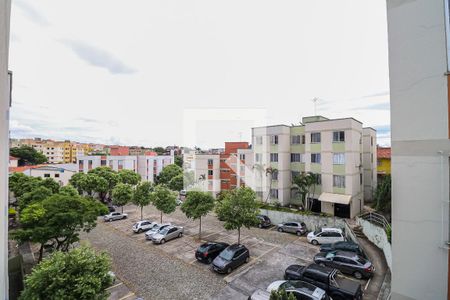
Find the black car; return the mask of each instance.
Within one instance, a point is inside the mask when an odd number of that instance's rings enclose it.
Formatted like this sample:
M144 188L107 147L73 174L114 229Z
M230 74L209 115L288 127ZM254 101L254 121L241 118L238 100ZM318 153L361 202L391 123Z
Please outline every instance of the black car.
M211 263L223 250L229 246L230 245L226 243L216 242L208 242L199 246L197 250L196 251L195 256L197 260L202 262Z
M214 259L212 264L213 266L213 270L219 273L231 273L232 270L249 261L250 257L249 250L244 246L240 244L234 244L229 246L224 250Z
M322 244L320 248L320 252L328 252L338 250L352 252L356 253L361 256L365 257L365 255L359 245L353 242L349 241L339 241L341 242L337 242L328 244Z
M259 219L258 227L261 228L266 228L271 226L272 225L271 221L269 217L265 215L257 215L258 221Z
M325 253L322 252L317 254L314 258L314 262L321 265L326 266L337 269L343 273L353 275L356 279L369 278L373 275L374 268L371 262L364 258L352 252L340 251L333 251Z

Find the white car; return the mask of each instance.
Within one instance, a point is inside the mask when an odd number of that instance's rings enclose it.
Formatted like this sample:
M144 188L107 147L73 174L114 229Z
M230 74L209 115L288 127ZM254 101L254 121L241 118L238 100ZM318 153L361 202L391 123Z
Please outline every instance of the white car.
M152 222L147 220L143 220L136 223L132 226L132 230L136 233L140 233L144 231L150 230L156 223L157 222Z
M320 229L313 232L310 232L307 236L307 241L314 245L332 243L343 241L345 241L345 239L342 230L338 228L320 228Z
M129 216L126 213L112 212L109 214L104 216L104 220L105 222L107 221L112 222L110 221L117 220L125 219Z
M182 227L172 226L168 226L163 228L156 233L152 235L152 239L153 243L162 244L166 243L165 242L175 238L181 238L184 232L184 228Z
M148 230L145 234L147 240L151 240L153 235L158 232L162 229L166 227L171 225L171 223L167 223L161 224L155 223L152 228Z
M296 299L315 300L333 300L327 296L326 292L322 289L311 284L303 281L293 281L279 280L272 283L268 286L266 291L269 293L283 289L288 293L293 293Z

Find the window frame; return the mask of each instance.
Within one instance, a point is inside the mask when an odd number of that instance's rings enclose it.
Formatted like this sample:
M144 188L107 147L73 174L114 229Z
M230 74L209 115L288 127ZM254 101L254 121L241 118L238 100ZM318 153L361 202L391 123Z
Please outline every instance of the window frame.
M345 131L333 131L333 143L341 143L345 142Z
M321 132L311 132L310 136L311 140L310 143L313 144L320 144L321 142ZM317 139L313 139L313 136L318 137L318 141Z
M311 153L311 163L314 164L312 163L317 164L321 164L321 153ZM316 159L313 162L313 155ZM318 162L317 160L318 157Z

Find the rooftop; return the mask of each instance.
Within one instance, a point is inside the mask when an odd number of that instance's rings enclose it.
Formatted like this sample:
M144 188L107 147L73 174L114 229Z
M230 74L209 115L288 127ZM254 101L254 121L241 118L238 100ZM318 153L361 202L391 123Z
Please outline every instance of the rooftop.
M377 147L377 158L391 159L391 148L389 147Z

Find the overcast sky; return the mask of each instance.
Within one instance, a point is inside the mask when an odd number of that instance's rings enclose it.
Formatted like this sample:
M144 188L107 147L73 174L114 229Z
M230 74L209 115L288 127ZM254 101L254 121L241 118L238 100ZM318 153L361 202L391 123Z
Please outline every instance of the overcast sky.
M319 98L315 112L330 118L353 117L378 130L378 144L390 144L390 130L387 33L385 1L362 0L224 1L181 1L45 0L13 0L11 23L10 68L14 72L13 105L11 112L11 138L38 137L105 143L151 146L182 144L186 141L186 122L195 122L195 144L202 147L221 147L224 141L250 140L251 126L263 124L297 124L302 117L314 114L313 97ZM211 117L211 111L224 117L217 121ZM240 108L250 113L235 117Z

